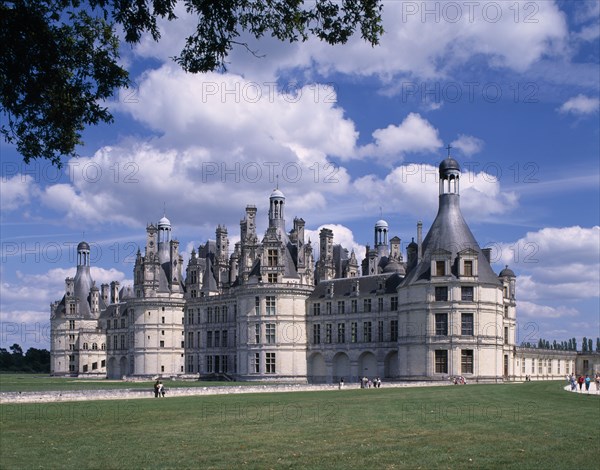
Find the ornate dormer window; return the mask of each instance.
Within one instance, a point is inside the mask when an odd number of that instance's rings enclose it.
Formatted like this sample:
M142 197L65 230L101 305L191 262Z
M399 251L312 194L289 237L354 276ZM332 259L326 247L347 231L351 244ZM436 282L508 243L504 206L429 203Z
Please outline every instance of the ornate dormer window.
M478 252L472 248L468 248L463 250L458 253L459 261L458 265L459 273L459 277L478 277Z
M451 257L452 253L446 250L442 249L437 249L432 253L430 270L431 269L431 277L441 277L450 276Z

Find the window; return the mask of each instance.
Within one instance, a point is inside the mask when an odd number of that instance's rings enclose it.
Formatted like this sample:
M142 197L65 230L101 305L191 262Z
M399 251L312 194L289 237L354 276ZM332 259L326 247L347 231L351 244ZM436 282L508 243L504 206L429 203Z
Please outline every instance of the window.
M445 276L445 261L436 261L435 264L435 275L438 276Z
M207 307L207 323L212 323L213 321L213 311L212 307Z
M187 347L189 348L193 347L193 341L194 333L192 332L188 332L188 343Z
M118 337L119 336L115 335L113 337L113 345L114 349L118 349Z
M201 332L199 331L197 332L196 341L196 347L199 348L201 347Z
M384 322L382 321L378 321L378 340L379 342L383 342L384 340Z
M251 366L251 370L256 374L260 373L260 358L259 353L255 353L253 357L252 356Z
M391 320L390 323L390 340L394 342L398 340L398 320Z
M508 318L509 310L508 306L504 306L504 317L507 318Z
M384 299L381 297L379 297L378 300L378 312L382 312L384 308Z
M228 331L223 329L221 337L222 339L222 347L227 347L228 345Z
M125 318L121 318L121 328L125 328L126 327Z
M88 365L86 364L87 365L83 365L83 372L88 372Z
M461 313L461 335L466 336L473 336L474 332L474 318L473 313Z
M332 342L332 325L331 323L327 323L326 326L326 342L327 344L331 344Z
M364 312L371 312L371 300L369 297L368 299L364 299Z
M278 250L276 249L268 249L267 252L267 266L272 267L277 267L278 265Z
M207 356L206 357L206 368L207 372L212 373L213 371L213 357L209 355Z
M532 363L531 372L533 374L535 374L535 359L532 359L531 362Z
M266 342L269 344L273 344L276 342L275 331L276 325L273 323L267 323L266 326Z
M256 296L258 297L255 297L255 315L260 315L260 297Z
M201 322L201 312L199 308L197 312L197 317L196 319L198 324L202 323ZM163 324L164 322L164 316L163 318Z
M540 360L542 359L538 360L538 374L543 374L543 369L542 360Z
M314 324L313 327L313 344L320 344L320 335L321 325L319 324Z
M221 347L220 340L220 331L214 331L213 336L214 334L214 347L217 348Z
M345 343L345 323L338 323L338 335L337 342L340 343Z
M274 374L276 371L276 358L275 353L266 353L266 371L264 371L268 374Z
M357 311L357 301L358 300L355 299L351 300L351 311L352 313L356 313Z
M222 317L221 321L223 322L227 322L228 320L228 306L223 306L221 310L222 312Z
M98 364L99 363L95 362L93 363L92 364L92 370L97 370L98 368Z
M125 335L121 335L120 337L121 349L126 349L125 340ZM97 350L97 346L96 344L96 348Z
M161 340L159 344L161 348L164 348L165 344L165 342Z
M504 327L504 344L509 344L509 331L508 327Z
M69 320L69 328L70 330L74 330L75 328L75 321L73 320Z
M332 304L329 300L327 303L326 301L326 313L327 315L331 315L332 311Z
M92 346L92 350L98 350L98 345L97 343L93 343ZM123 335L122 338L124 338Z
M206 334L206 347L208 348L212 348L213 346L213 340L212 331L207 331Z
M315 316L319 316L320 314L320 303L316 303L314 304L313 305L313 315Z
M88 347L88 343L83 343L82 349L85 350L86 350L90 347Z
M106 365L106 362L107 361L103 360L101 362L101 366L103 369Z
M448 290L447 286L438 286L436 287L435 288L435 301L447 301L448 299Z
M364 322L363 325L363 341L366 342L372 342L372 323L370 322Z
M163 315L162 320L161 318L163 325L165 322L165 318Z
M357 334L357 322L352 322L351 325L351 341L352 343L356 343L358 341Z
M196 284L197 282L197 271L193 270L190 273L190 283L192 284Z
M464 374L473 374L473 350L461 350L461 372Z
M118 320L115 318L113 321L113 328L116 329L118 328Z
M435 314L435 335L440 336L444 336L448 335L448 313L441 313L439 314Z
M398 297L396 296L392 297L391 296L390 303L391 301L390 310L393 311L397 311L398 309Z
M340 314L344 314L345 312L345 302L343 301L338 301L337 306L337 313Z
M267 296L266 299L266 315L276 315L276 300L275 296Z
M260 344L260 324L255 324L255 342L256 344Z
M73 314L73 316L76 312L76 305L74 303L70 303L69 306L69 314Z
M448 373L448 350L435 350L435 373Z
M468 277L472 277L473 275L473 261L471 260L465 260L464 263L464 276Z
M521 370L522 374L525 374L526 370L526 365L525 361L526 362L524 358L522 359Z
M214 322L216 323L220 322L220 307L216 306L214 309Z
M473 300L473 295L474 291L473 286L462 286L461 289L461 301L472 302Z
M106 344L104 343L101 344L101 349L104 350L106 350Z
M278 277L277 273L267 273L267 282L270 283L277 283L278 279Z

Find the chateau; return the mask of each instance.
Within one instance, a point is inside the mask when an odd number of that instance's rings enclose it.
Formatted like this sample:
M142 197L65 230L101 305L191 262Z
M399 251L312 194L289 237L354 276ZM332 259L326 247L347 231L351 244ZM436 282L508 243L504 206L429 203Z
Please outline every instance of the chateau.
M165 217L147 227L146 251L136 253L133 287L121 287L118 282L96 286L90 275L90 246L84 241L77 246L77 270L75 278L66 278L64 297L51 305L51 372L55 375L122 377L173 376L326 383L358 381L360 377L380 377L386 380L447 380L449 376L463 376L469 381L497 382L513 380L559 378L575 371L577 355L574 351L539 350L516 347L516 275L507 267L496 275L491 266L489 249L481 249L461 214L459 188L461 171L458 162L450 156L439 165L439 210L424 239L420 222L417 226L417 240L409 242L404 258L399 237L388 238L389 225L382 219L374 224L373 245L368 247L360 267L355 254L334 243L334 232L325 228L319 233L319 258L315 263L312 245L305 235L305 220L296 217L286 229L284 193L275 188L269 199L268 228L260 239L256 229L257 208L249 204L240 223L240 241L231 249L226 227L218 226L215 239L193 250L183 277L183 261L177 241L172 239L170 221Z

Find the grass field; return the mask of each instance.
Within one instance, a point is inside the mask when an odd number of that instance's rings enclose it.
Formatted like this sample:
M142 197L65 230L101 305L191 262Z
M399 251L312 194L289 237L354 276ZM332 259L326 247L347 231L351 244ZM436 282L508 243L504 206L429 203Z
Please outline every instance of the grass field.
M392 469L407 468L509 468L532 469L572 468L574 459L591 466L600 453L600 397L563 392L563 382L529 382L524 384L450 386L444 387L230 395L122 401L105 401L44 404L1 405L0 435L1 469L24 468L253 468L378 468Z
M114 381L102 379L89 379L62 377L52 377L42 374L14 374L6 373L0 375L0 392L12 392L19 391L23 392L40 391L92 390L109 389L152 389L154 381L134 382ZM197 387L239 385L255 385L265 383L211 381L172 381L167 379L162 381L170 388L177 387Z

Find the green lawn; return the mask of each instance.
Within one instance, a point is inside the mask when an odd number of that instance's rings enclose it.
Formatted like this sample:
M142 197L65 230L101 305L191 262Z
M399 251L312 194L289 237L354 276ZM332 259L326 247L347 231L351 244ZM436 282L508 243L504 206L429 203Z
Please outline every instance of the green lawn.
M98 379L59 377L52 377L42 374L16 374L4 373L0 375L0 392L10 392L19 391L23 392L36 391L98 390L101 389L139 389L141 388L152 389L154 381L134 382L114 381L102 379ZM168 388L177 387L195 387L239 385L258 385L263 383L212 381L183 381L179 380L173 381L167 379L162 381Z
M351 390L339 391L229 395L122 401L107 401L11 405L0 405L0 468L226 468L326 468L410 468L517 468L528 469L573 468L573 458L590 463L600 454L600 397L563 392L563 382L530 382L521 384L455 386L423 388Z

